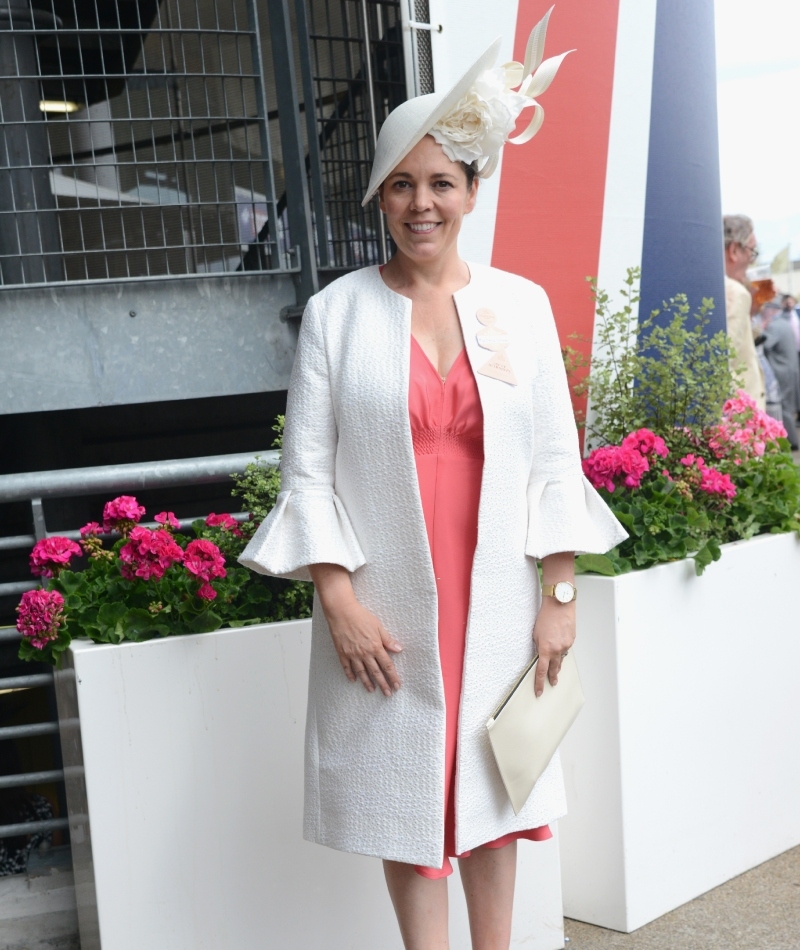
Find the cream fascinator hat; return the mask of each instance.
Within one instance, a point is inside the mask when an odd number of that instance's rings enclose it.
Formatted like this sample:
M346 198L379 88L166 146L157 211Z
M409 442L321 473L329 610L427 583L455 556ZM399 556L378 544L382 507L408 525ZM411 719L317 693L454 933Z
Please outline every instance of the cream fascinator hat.
M448 92L428 94L408 100L391 112L383 124L378 139L369 185L361 205L366 205L389 174L426 134L431 134L451 161L476 162L478 177L487 178L496 170L502 148L505 144L521 145L529 141L540 129L544 120L544 111L535 98L549 87L568 52L543 61L545 38L552 7L530 34L527 44L524 64L511 62L499 67L493 67L502 41L498 37ZM535 106L535 111L527 128L517 136L510 137L520 113L528 106Z

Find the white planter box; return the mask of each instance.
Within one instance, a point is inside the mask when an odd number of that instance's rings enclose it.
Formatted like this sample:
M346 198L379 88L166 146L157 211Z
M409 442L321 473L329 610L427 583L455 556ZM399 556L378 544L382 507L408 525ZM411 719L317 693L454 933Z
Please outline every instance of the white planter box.
M288 950L401 950L402 945L378 860L330 850L302 841L303 755L310 621L298 621L115 646L76 642L67 656L68 667L57 675L83 950L214 950ZM564 946L558 847L556 839L545 843L521 843L512 947L553 950ZM467 912L458 882L450 888L452 946L469 947Z
M617 578L579 577L577 657L587 702L561 749L570 811L560 828L565 916L627 933L735 876L800 843L800 609L797 594L800 571L800 544L794 535L773 535L725 546L722 559L696 578L692 562L679 562Z

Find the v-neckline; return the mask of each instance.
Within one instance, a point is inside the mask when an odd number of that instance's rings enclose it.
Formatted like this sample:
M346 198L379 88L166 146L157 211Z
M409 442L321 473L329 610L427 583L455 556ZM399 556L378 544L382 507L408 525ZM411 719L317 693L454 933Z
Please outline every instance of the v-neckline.
M454 370L457 364L466 351L466 345L462 347L452 364L446 376L442 377L438 370L415 336L411 333L412 342L417 346L425 361L443 385L447 382Z

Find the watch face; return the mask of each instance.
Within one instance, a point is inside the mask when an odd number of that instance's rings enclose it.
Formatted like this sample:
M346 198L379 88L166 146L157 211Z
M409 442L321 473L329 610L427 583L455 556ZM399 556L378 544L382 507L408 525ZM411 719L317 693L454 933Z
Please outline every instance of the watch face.
M574 590L572 585L568 582L562 582L556 583L554 591L555 597L560 603L568 603L572 601L574 596Z

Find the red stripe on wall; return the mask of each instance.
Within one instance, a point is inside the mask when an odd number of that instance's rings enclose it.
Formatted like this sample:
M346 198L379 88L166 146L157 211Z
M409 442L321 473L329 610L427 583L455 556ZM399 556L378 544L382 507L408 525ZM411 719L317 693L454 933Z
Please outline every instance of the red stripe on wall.
M547 116L540 133L527 145L506 147L504 151L492 263L497 267L522 275L542 285L549 294L563 344L569 342L589 355L593 325L593 307L585 277L598 274L619 0L557 0L548 29L545 57L575 48L562 65L552 86L540 97ZM520 0L515 39L515 60L522 62L529 32L548 8L549 0ZM531 110L523 111L518 130L531 119ZM574 332L587 339L583 345L567 339Z

